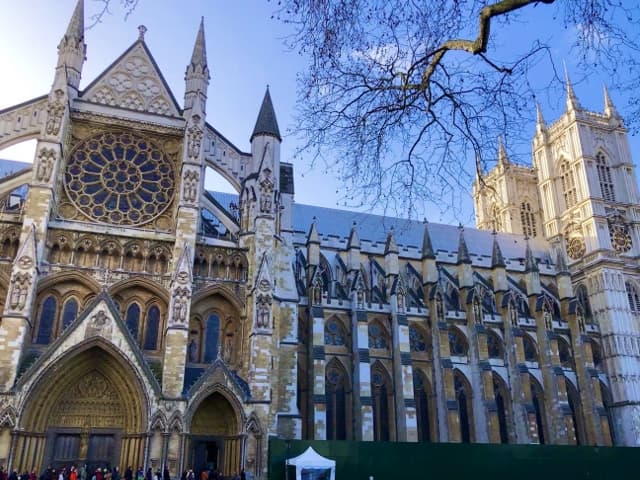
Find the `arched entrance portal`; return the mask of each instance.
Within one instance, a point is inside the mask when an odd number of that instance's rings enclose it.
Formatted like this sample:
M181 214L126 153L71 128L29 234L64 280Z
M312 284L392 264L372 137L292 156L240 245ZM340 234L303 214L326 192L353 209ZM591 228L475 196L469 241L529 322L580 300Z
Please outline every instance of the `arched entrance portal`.
M91 467L142 464L144 458L146 414L146 397L131 367L121 358L98 346L93 346L62 361L56 365L32 388L25 406L21 431L15 445L15 465L19 471L51 465L55 466L87 464Z
M227 476L237 473L241 467L242 449L241 420L239 412L221 392L214 392L201 402L194 413L191 422L190 453L188 460L196 473L206 470L217 471Z

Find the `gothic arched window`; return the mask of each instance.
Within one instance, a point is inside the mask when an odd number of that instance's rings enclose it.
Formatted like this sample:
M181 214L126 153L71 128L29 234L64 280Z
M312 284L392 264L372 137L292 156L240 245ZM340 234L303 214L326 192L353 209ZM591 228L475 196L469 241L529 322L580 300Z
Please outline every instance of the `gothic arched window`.
M559 359L561 364L563 368L575 369L575 366L570 346L568 342L562 338L558 338L558 345Z
M157 343L160 319L160 311L158 307L154 305L148 310L145 325L145 337L143 347L146 350L157 350Z
M493 229L498 232L504 231L504 228L502 220L502 215L499 208L497 204L494 204L491 208L490 213L491 211L491 220L493 224Z
M371 374L373 415L374 417L374 440L379 441L387 441L391 440L391 433L390 426L394 423L392 422L393 414L393 389L389 377L382 366L378 364L373 366Z
M572 415L574 435L575 435L577 445L584 445L586 439L584 433L585 433L582 412L582 408L579 394L571 382L565 377L565 385L567 393L567 397L568 405Z
M560 168L562 188L563 194L564 194L565 206L567 208L574 206L577 202L576 184L573 170L567 160L561 164Z
M460 330L454 327L451 327L448 334L449 338L450 353L454 356L466 356L468 352L468 343L466 339Z
M421 353L426 351L426 342L423 334L414 326L410 326L409 329L410 351L415 352Z
M505 444L509 442L509 431L508 427L510 420L510 411L509 407L510 403L509 390L505 382L495 371L493 374L493 379L494 397L495 401L499 427L500 442Z
M140 308L137 303L133 303L127 308L126 319L126 324L133 337L137 342L139 330Z
M462 443L469 443L473 440L472 421L473 423L472 406L472 390L467 380L459 370L454 370L454 387L459 416L460 434L460 439Z
M588 292L586 287L584 284L580 284L577 288L576 295L578 302L582 308L583 313L586 323L593 323L593 315L590 304Z
M62 329L65 329L76 319L78 311L78 303L75 298L71 297L73 298L68 299L64 305L62 317Z
M414 370L413 375L414 398L416 403L416 411L418 435L418 441L425 442L431 442L431 420L430 415L432 410L430 406L430 390L427 379L421 374Z
M340 321L335 318L330 318L327 322L325 326L324 341L325 345L344 346L346 343L346 336L343 328Z
M524 334L522 338L523 338L523 342L525 361L532 362L538 362L538 358L537 349L535 344L532 338L528 334Z
M206 322L205 333L205 351L204 362L212 362L217 358L220 324L219 316L212 312L209 316Z
M536 418L536 424L538 436L538 440L540 444L546 444L546 423L545 410L544 393L540 385L533 375L529 374L530 386L531 384L532 400L533 406Z
M601 151L596 156L596 163L598 176L602 197L604 200L615 201L615 191L614 184L612 180L611 170L605 156Z
M504 360L504 350L503 343L499 336L495 332L489 331L487 335L487 345L489 358L494 359Z
M35 344L48 344L51 340L53 332L54 322L56 318L57 308L57 303L56 299L52 294L44 300L40 314L39 325Z
M384 329L378 322L373 322L369 326L368 344L369 348L384 349L388 349L388 342L385 333L386 333Z
M528 201L522 201L520 208L520 213L522 229L524 235L528 237L532 238L536 237L537 233L536 221L535 216L532 210L531 205Z
M337 360L332 360L328 365L326 371L326 404L327 440L347 440L347 421L346 417L347 409L347 381L346 374L344 370Z
M630 310L635 313L640 313L640 297L637 288L633 284L629 282L625 282L625 286L629 305Z

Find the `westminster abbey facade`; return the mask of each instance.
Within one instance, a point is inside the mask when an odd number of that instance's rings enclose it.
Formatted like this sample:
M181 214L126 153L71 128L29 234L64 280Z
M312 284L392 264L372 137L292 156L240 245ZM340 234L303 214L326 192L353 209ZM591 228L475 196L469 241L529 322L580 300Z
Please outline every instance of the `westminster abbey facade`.
M566 114L548 128L540 114L534 144L534 170L511 163L502 151L496 168L475 185L479 230L417 222L295 204L292 165L280 159L281 136L268 89L258 112L249 152L242 152L207 122L206 103L210 76L202 24L186 71L184 104L177 103L151 55L140 26L138 39L94 81L79 89L85 54L83 0L79 1L58 48L58 60L50 93L0 111L0 149L31 138L37 141L33 165L0 162L0 312L0 464L19 471L74 464L169 468L173 476L187 468L215 468L227 476L242 469L261 478L266 472L268 436L333 440L610 445L636 445L640 440L638 256L640 252L638 191L624 127L608 97L604 115L582 110L570 89ZM236 195L207 192L203 184L207 168L219 173L238 191Z

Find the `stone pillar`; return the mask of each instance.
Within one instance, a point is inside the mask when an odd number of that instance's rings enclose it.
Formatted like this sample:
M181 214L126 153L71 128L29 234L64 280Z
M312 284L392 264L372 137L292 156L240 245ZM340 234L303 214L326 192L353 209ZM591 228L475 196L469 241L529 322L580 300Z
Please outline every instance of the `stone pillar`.
M407 317L403 305L398 305L398 294L391 298L392 317L391 315L393 346L392 350L393 358L393 374L395 378L394 403L397 429L396 436L396 441L408 441L413 442L418 441L416 403L414 398L413 375L409 338L409 330ZM404 294L399 297L404 298Z
M310 307L311 320L312 324L312 341L313 397L313 423L314 427L313 436L314 440L326 440L327 436L326 411L326 367L324 338L325 322L323 310L321 305L315 305Z
M357 363L353 366L357 369L358 386L358 390L354 384L354 397L358 395L359 401L355 404L359 405L359 409L354 412L357 418L356 425L359 427L355 439L363 441L374 441L373 407L371 381L371 372L368 342L368 322L367 313L363 310L359 310L365 306L357 297L358 293L354 292L353 304L357 309L356 314L357 324L352 336L354 343L354 347L357 353L354 357Z

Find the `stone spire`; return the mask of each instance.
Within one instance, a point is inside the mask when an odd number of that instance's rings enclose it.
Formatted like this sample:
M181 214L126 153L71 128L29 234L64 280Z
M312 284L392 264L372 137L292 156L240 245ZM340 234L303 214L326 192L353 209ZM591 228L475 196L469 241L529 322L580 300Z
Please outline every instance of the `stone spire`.
M504 166L510 165L510 161L506 153L504 146L503 139L502 135L498 135L498 164Z
M606 84L603 84L604 104L604 112L607 117L618 116L618 113L609 95L608 88L607 90Z
M84 0L78 0L66 31L59 43L58 48L58 60L57 65L56 80L59 80L61 76L66 76L66 85L70 86L77 92L80 82L82 68L86 54L86 45L84 42ZM63 85L58 85L59 89Z
M460 223L459 230L459 238L458 253L457 264L470 264L472 263L470 258L468 249L464 235L464 228Z
M356 248L360 249L360 242L359 237L357 233L356 222L354 221L351 229L350 232L347 245L347 249Z
M492 260L491 265L492 269L498 268L502 268L506 267L506 264L498 242L496 233L494 230L493 235Z
M567 111L573 111L581 109L581 106L574 92L570 78L565 64L565 83L567 95Z
M526 240L525 259L525 272L539 272L539 268L537 263L533 255L530 245L528 237Z
M538 134L543 132L547 128L545 120L543 116L539 102L536 102L536 131Z
M398 247L394 238L393 229L391 229L388 234L386 241L384 254L385 264L385 271L387 275L398 275L399 271L398 252L399 252Z
M204 17L202 17L193 50L192 56L185 73L185 82L186 82L184 106L185 110L191 110L194 106L197 99L201 99L199 106L202 114L204 114L206 105L207 92L210 79L210 73L207 62L205 34L204 27Z
M356 270L360 268L360 241L357 232L356 224L354 220L347 243L347 266L350 271Z
M260 110L250 141L253 141L254 137L260 135L266 135L274 137L278 140L282 141L277 121L268 86L267 87Z
M435 254L432 243L429 231L429 223L425 218L424 223L424 228L422 248L422 259L435 259Z
M398 253L398 247L396 242L394 238L393 229L391 229L388 234L387 237L386 241L384 254L393 253Z

